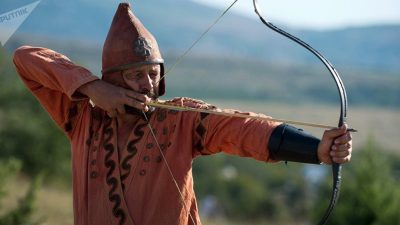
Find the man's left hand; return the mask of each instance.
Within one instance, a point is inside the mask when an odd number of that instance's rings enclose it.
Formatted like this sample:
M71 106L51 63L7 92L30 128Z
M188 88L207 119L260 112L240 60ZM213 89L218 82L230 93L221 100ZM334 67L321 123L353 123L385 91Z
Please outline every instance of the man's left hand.
M349 131L347 131L347 126L345 123L342 127L329 130L326 130L323 135L322 139L319 144L318 149L318 158L320 162L327 164L338 163L340 164L349 162L351 158L352 150L352 137Z

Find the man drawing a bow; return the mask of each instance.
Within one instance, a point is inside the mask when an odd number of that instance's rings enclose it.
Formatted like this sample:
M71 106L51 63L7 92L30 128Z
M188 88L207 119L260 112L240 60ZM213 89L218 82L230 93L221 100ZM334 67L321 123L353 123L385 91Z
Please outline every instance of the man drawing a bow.
M68 137L71 143L73 179L73 200L75 225L186 225L200 224L197 203L193 187L192 160L198 156L223 152L244 157L250 157L265 162L290 161L319 164L345 163L350 161L352 150L352 139L346 125L340 128L325 131L321 140L311 136L291 126L271 121L226 116L149 107L146 103L156 100L165 93L164 63L154 37L133 14L128 3L120 3L113 20L103 49L102 70L102 79L98 78L85 68L74 64L65 56L46 48L23 46L14 53L14 62L22 80L39 101L52 118ZM225 111L200 101L186 98L176 98L168 103L204 109Z

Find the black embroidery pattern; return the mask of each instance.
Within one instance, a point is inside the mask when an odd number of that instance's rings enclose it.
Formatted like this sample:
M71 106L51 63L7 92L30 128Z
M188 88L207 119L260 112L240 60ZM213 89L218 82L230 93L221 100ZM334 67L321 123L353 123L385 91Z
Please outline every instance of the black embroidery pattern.
M100 112L99 108L94 108L91 110L91 114L92 116L90 122L89 138L86 140L86 144L90 147L91 143L92 145L93 137L97 142L98 138L98 135L101 123L103 117L101 111Z
M119 218L119 225L123 225L126 220L126 213L120 208L122 199L116 192L118 186L118 182L117 178L111 176L116 168L116 162L111 158L115 150L115 146L110 142L114 135L114 131L112 127L111 128L112 120L107 116L105 119L104 132L105 138L103 144L104 149L107 153L106 154L104 163L108 170L106 177L106 183L110 186L109 195L109 200L114 203L113 212L114 217Z
M95 107L95 109L94 107L91 114L93 118L94 119L97 121L101 121L103 117L102 114L101 110L99 108Z
M72 104L74 105L70 107L68 115L68 121L66 124L65 122L64 129L67 133L68 132L72 131L74 119L74 116L75 118L78 114L78 104Z
M89 148L90 146L92 141L93 135L94 133L92 125L93 126L92 122L90 125L89 132L89 137L86 141L86 144Z
M167 117L167 111L164 109L160 109L158 112L157 117L157 121L160 122L164 121Z
M175 110L168 110L168 114L176 115L180 112L179 111Z
M198 151L202 151L204 148L202 141L206 132L206 129L203 123L204 119L210 114L204 113L200 113L200 121L195 130L196 132L196 136L195 134L193 149L194 149Z
M134 133L137 138L134 139L129 142L127 148L129 154L123 159L122 164L121 166L124 171L126 171L125 173L121 175L121 183L123 190L125 190L125 186L124 182L126 178L128 178L131 171L131 165L129 162L136 154L137 153L137 149L136 145L143 137L144 133L143 128L148 124L144 123L142 124L140 124L135 128Z

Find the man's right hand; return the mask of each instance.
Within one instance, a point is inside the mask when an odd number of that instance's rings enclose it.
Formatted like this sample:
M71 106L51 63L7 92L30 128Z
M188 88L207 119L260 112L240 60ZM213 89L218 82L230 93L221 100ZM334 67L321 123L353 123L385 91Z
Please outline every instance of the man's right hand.
M105 110L110 117L115 117L120 114L124 114L126 113L124 105L127 105L146 112L148 111L148 106L144 103L150 102L151 99L147 96L134 91L113 85L102 80L96 80L83 85L77 89L77 91L89 97L95 105Z

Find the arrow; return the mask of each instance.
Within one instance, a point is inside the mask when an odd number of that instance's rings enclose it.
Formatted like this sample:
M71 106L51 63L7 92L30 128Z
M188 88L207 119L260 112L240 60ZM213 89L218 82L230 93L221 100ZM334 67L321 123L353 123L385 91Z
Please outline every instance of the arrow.
M150 101L152 102L146 103L149 106L168 109L180 111L192 111L196 112L212 114L232 117L247 118L263 120L269 121L280 122L289 124L307 126L320 128L327 129L333 129L338 127L321 124L306 122L291 120L281 119L251 115L242 114L238 113L231 113L220 111L195 108L194 108L178 105L162 102ZM356 132L358 131L352 128L351 128L346 129L350 132Z

